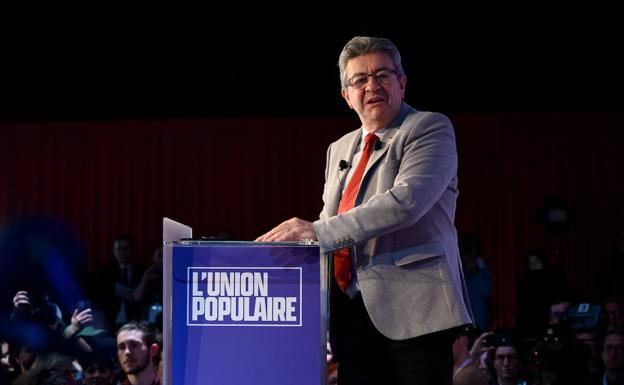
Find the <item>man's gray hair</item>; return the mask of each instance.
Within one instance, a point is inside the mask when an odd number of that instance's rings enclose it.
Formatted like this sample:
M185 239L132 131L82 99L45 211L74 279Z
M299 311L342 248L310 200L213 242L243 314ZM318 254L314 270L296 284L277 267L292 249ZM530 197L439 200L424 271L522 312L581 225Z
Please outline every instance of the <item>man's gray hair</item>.
M371 53L379 52L387 54L393 61L398 76L403 76L404 74L403 68L401 62L401 57L398 49L395 44L389 40L384 38L363 36L356 36L349 41L344 47L339 57L338 65L339 69L342 88L346 88L348 85L348 81L345 69L348 61L359 56Z

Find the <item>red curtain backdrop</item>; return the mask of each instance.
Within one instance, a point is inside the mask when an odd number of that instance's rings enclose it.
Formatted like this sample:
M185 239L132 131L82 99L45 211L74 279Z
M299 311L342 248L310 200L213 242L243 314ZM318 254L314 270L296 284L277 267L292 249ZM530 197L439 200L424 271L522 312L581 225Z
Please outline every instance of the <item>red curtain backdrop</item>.
M320 213L326 148L334 140L359 125L355 118L277 118L273 119L227 119L45 123L0 123L0 214L6 226L26 214L53 217L69 225L84 244L91 271L110 259L112 237L122 233L134 236L136 257L146 264L155 245L160 242L163 215L193 226L196 235L213 235L227 231L234 239L251 240L292 215L312 220ZM550 261L561 266L575 291L593 302L600 296L600 275L613 267L613 253L622 237L624 182L619 170L624 164L623 113L530 113L524 114L452 115L458 140L460 191L457 215L458 230L478 233L484 244L484 256L494 271L495 291L493 299L494 325L512 325L516 282L523 274L525 253L531 248L547 249ZM568 232L559 239L547 236L537 217L548 196L563 196L573 216Z
M458 138L460 193L456 223L459 230L476 232L484 242L484 255L493 268L494 280L494 292L493 305L496 325L513 326L516 282L524 274L526 254L531 249L544 249L551 264L563 269L576 301L600 301L606 282L604 278L614 267L614 252L624 238L622 223L624 203L624 179L620 171L624 163L624 113L533 113L528 114L473 115L455 116L456 133ZM538 212L546 207L546 197L563 196L572 215L568 231L559 238L547 235L545 227L539 220Z

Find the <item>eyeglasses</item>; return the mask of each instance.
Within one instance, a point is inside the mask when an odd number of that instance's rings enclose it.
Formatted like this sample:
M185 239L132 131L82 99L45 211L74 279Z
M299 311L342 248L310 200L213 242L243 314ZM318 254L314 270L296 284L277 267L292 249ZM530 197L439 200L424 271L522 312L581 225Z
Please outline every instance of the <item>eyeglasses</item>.
M368 82L368 78L371 77L377 82L383 84L389 84L392 76L398 75L397 71L393 69L387 69L383 68L368 74L359 74L352 77L347 81L347 85L357 89L361 89L365 87Z

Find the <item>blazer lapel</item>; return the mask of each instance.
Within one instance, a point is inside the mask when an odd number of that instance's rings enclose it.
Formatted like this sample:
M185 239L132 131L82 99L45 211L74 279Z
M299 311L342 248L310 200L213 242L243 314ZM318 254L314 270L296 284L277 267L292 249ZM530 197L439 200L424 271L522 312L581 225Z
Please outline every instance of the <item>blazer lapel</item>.
M382 139L379 143L380 143L381 148L380 148L372 153L366 166L362 181L365 179L370 169L387 151L393 137L397 129L391 128L393 129L387 129Z
M410 106L403 102L399 111L397 115L390 124L386 130L381 141L381 148L377 150L372 153L364 173L362 181L365 181L370 168L377 163L387 151L392 141L398 130L402 125L408 113L413 110Z
M328 197L329 197L328 204L331 204L330 210L330 215L336 215L341 195L343 183L349 171L349 167L345 169L336 171L336 175L333 179ZM355 150L361 138L361 128L356 132L355 132L349 143L341 148L337 148L338 160L346 160L350 165L352 162ZM334 164L333 167L339 168L339 164Z

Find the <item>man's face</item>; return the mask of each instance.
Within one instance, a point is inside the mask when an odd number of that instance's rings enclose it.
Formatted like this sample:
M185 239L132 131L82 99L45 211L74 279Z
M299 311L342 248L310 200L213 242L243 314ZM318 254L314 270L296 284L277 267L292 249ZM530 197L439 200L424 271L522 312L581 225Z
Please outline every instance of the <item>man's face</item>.
M143 332L136 330L122 330L117 337L117 350L119 363L126 374L137 374L147 369L151 368L152 354L150 347L146 346L143 340Z
M553 326L554 325L559 325L562 317L570 306L570 303L566 302L563 302L550 305L549 325Z
M129 242L125 240L115 240L113 246L113 253L115 257L120 264L125 265L130 264L132 251L131 247Z
M616 371L620 371L624 369L624 337L620 335L616 334L608 334L605 339L602 351L602 357L604 365L607 370Z
M84 372L84 379L85 385L107 385L112 383L113 379L113 374L112 369L104 365L96 364L88 365Z
M350 85L341 91L349 106L356 111L364 127L368 130L374 132L384 128L389 124L399 111L405 91L406 76L391 75L384 81L380 81L372 76L368 76L366 85L359 89ZM371 53L356 57L348 61L345 68L346 78L350 79L357 75L371 74L382 69L396 71L392 59L384 53Z
M496 349L494 359L494 367L496 371L498 377L505 379L512 379L516 377L520 368L520 361L516 351L514 347L508 346L501 346Z

